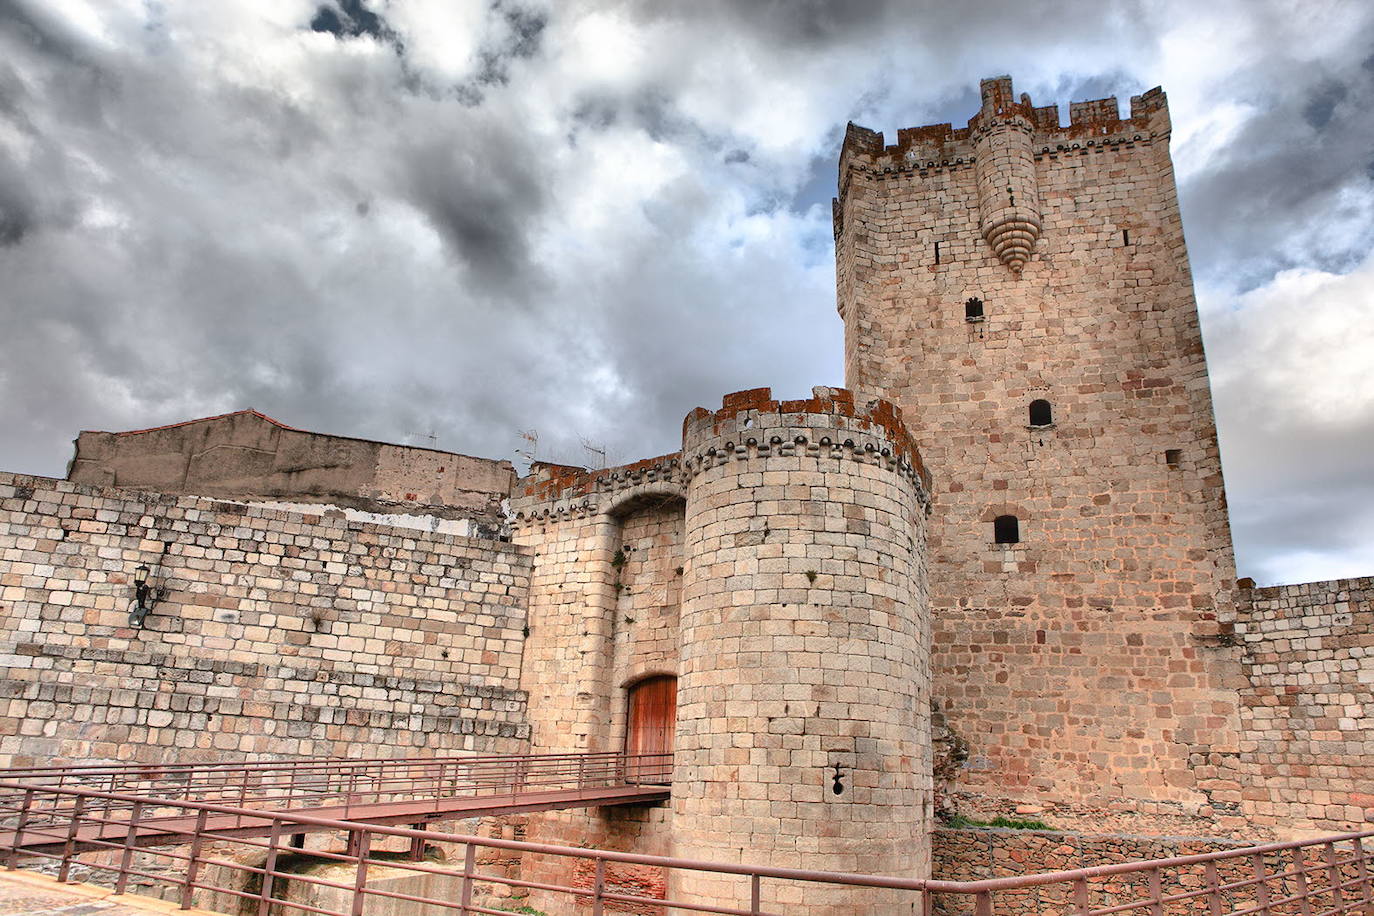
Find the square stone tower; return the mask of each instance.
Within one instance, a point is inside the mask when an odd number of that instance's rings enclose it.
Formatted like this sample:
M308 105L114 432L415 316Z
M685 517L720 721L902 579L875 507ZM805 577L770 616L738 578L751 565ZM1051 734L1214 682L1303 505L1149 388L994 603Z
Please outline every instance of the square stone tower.
M846 326L846 385L890 399L902 409L934 480L934 509L929 535L936 702L971 752L954 789L999 800L1058 800L1096 808L1222 815L1241 799L1215 772L1237 748L1231 650L1225 644L1234 566L1208 380L1169 151L1170 123L1164 92L1157 88L1131 100L1129 118L1120 119L1116 98L1072 104L1067 128L1054 105L1037 108L1001 76L981 83L982 108L963 129L941 124L899 131L896 145L885 145L882 135L850 124L843 146L834 211L839 310Z

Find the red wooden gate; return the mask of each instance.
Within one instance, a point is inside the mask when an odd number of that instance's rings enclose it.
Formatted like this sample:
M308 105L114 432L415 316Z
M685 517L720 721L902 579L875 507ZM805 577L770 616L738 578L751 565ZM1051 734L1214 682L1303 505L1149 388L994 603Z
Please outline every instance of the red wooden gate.
M647 678L630 687L625 750L629 754L671 754L673 750L676 704L676 677L666 675ZM645 761L645 769L649 772L663 769L660 760Z

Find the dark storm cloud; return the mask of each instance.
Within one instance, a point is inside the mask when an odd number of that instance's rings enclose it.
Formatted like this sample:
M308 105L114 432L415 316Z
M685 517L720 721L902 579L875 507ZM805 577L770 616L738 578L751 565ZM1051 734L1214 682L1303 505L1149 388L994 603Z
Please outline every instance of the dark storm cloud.
M547 15L518 6L497 2L492 4L491 9L504 25L501 36L492 44L484 48L479 55L480 67L476 80L483 85L505 85L510 79L509 67L512 61L529 59L539 51L542 35L548 23Z
M88 63L81 44L72 37L61 21L50 12L37 5L30 6L16 0L0 3L0 32L22 43L40 54L61 60L69 64L84 65Z
M585 462L584 438L623 462L676 447L680 417L730 390L771 384L784 397L843 380L829 214L837 148L846 119L884 130L969 117L977 107L977 78L1007 72L1040 103L1142 91L1161 82L1171 93L1196 275L1230 296L1233 276L1263 292L1280 266L1345 266L1361 251L1360 209L1369 161L1369 15L1319 22L1323 52L1274 2L1211 7L1069 0L1038 16L1007 16L1005 2L593 2L412 5L404 0L222 0L218 4L92 5L89 17L66 19L43 3L0 0L0 309L11 333L0 368L2 468L61 474L76 429L139 427L250 406L305 428L423 444L432 428L445 449L510 458L521 430L538 429L541 458ZM1256 569L1297 568L1289 528L1329 556L1350 555L1349 522L1365 492L1348 482L1368 421L1356 410L1323 419L1321 440L1336 457L1320 472L1265 446L1268 437L1305 427L1303 403L1283 401L1274 365L1306 365L1312 357L1256 338L1256 330L1280 320L1287 298L1238 305L1214 357L1246 372L1221 376L1218 397L1239 536ZM1223 143L1181 139L1214 108L1235 111ZM1247 413L1246 395L1263 389L1286 424L1273 431ZM1247 29L1242 41L1211 56L1177 42ZM1282 473L1286 499L1264 499Z
M1271 59L1236 77L1238 85L1249 82L1256 87L1237 96L1254 107L1253 113L1204 169L1190 176L1181 190L1193 258L1205 268L1241 276L1246 287L1262 284L1280 270L1306 263L1348 272L1374 245L1374 227L1366 213L1351 210L1372 192L1366 165L1370 149L1374 149L1374 122L1367 114L1374 105L1374 73L1354 61L1327 60L1317 67ZM1355 41L1374 42L1374 26L1370 26ZM1261 70L1273 75L1260 82Z
M1321 131L1330 123L1338 105L1344 101L1349 93L1345 84L1333 81L1327 81L1322 84L1309 90L1306 103L1302 110L1303 118L1314 130Z
M316 11L310 22L310 27L313 31L330 33L340 38L367 36L380 40L389 41L395 39L395 33L388 27L383 19L367 7L363 0L339 0L335 2L322 4Z
M4 151L0 149L0 247L18 245L33 228L36 218L36 203L19 167Z
M405 161L405 174L411 203L425 213L480 289L492 292L529 289L539 270L530 258L530 235L535 218L548 203L536 152L501 126L475 125L473 129L456 136L443 135L411 153Z

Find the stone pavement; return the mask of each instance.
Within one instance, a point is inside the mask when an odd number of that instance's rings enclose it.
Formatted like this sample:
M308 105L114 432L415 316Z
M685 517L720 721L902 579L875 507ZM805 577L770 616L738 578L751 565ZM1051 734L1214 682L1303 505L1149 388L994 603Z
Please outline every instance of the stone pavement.
M217 916L205 910L180 910L175 903L130 895L114 895L111 890L86 884L60 884L52 877L21 871L0 871L0 916L137 916L159 916L173 913L197 916Z

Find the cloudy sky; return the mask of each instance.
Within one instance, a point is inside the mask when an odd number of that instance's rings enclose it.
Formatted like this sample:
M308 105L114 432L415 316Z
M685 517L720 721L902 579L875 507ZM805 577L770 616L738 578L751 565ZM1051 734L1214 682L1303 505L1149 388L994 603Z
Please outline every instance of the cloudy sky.
M1175 123L1173 147L1211 364L1241 572L1268 583L1374 573L1374 7L1365 0L1064 0L1060 3L714 0L687 3L487 0L0 0L0 469L62 476L76 430L137 428L251 406L301 428L425 445L493 457L514 457L522 430L538 430L540 458L588 464L585 440L621 462L675 449L682 415L735 389L771 384L784 397L842 380L841 327L835 313L830 207L839 142L847 119L881 130L966 118L975 111L977 78L1006 72L1040 104L1166 87Z

